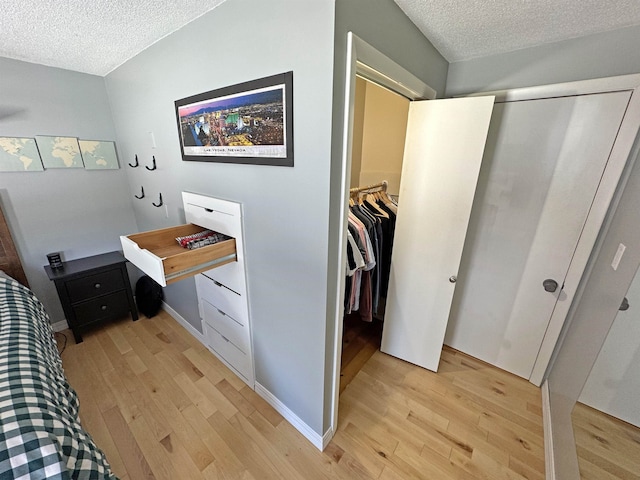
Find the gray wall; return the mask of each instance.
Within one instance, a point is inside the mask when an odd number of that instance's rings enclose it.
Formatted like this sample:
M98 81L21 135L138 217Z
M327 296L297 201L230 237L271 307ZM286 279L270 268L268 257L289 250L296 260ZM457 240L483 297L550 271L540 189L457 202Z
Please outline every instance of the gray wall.
M347 43L347 32L352 32L432 87L440 94L444 93L448 63L392 0L336 0L335 27L332 129L331 152L331 172L329 198L329 250L327 267L328 273L326 334L324 431L329 427L332 413L330 409L332 394L334 346L335 329L343 317L335 318L334 312L337 300L335 280L342 265L338 265L339 243L342 232L340 221L340 212L344 205L345 199L340 196L341 180Z
M447 96L452 96L467 93L564 82L568 81L581 80L640 72L640 50L637 45L640 40L640 25L623 29L516 51L467 61L452 63L449 67L446 92Z
M62 321L64 316L54 285L46 276L43 267L47 262L46 254L53 251L62 251L66 260L120 249L119 235L136 229L124 169L106 171L87 171L83 169L49 170L42 172L0 172L0 198L31 288L44 304L53 322ZM115 140L115 133L103 78L4 58L0 58L0 136L12 136L57 135L99 140Z
M296 0L228 0L216 9L155 44L108 75L106 81L119 143L126 162L136 154L145 165L154 154L158 165L157 171L127 168L129 186L135 192L143 185L149 198L134 202L133 207L140 231L185 222L180 193L185 190L241 202L243 206L247 273L257 381L280 400L317 433L322 433L326 314L328 197L329 185L334 8L331 0L300 1ZM294 148L295 164L294 168L181 161L173 101L195 94L286 71L294 71ZM194 280L179 281L165 289L166 301L195 327L199 324ZM160 191L168 209L152 207ZM157 148L151 148L149 131L154 133Z

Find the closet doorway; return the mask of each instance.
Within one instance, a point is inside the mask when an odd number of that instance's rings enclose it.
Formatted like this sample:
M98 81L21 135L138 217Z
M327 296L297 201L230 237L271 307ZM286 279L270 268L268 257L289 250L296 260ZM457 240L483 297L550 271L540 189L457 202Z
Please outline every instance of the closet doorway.
M358 75L356 80L350 179L350 210L355 210L360 202L363 208L372 209L374 214L383 215L369 202L383 200L390 202L398 200L410 99ZM340 380L340 394L380 346L388 282L388 263L395 225L395 211L385 205L386 210L382 219L385 223L385 230L380 232L386 257L374 270L384 270L380 277L382 285L378 288L378 301L371 305L371 311L352 310L352 300L349 296L355 288L352 282L355 272L348 277L343 324L343 329Z
M359 219L366 224L368 218L376 223L376 209L388 207L381 199L371 199L369 183L379 184L389 178L393 180L386 193L399 193L401 206L400 212L388 212L394 221L383 223L379 231L369 225L367 239L361 247L365 258L371 257L376 260L373 268L366 262L347 279L346 306L359 311L364 321L372 321L371 309L381 319L386 316L382 331L381 348L383 352L433 371L437 370L453 296L493 106L493 96L471 98L410 102L372 83L361 81L356 84L351 180L354 205L350 206L348 258L352 258L359 250L352 246L352 238L357 238L356 225ZM387 228L386 223L395 224L395 232L387 238L380 234ZM394 240L392 252L385 256L390 238ZM344 362L348 360L351 349L346 348ZM345 336L343 347L349 346L350 338ZM372 244L373 254L368 253L367 244ZM349 374L341 377L348 381ZM361 230L367 226L360 223Z

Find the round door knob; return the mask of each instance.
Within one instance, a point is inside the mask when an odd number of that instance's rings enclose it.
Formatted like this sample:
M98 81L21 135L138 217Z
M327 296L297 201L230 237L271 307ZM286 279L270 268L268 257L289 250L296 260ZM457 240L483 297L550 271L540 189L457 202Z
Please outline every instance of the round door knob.
M95 283L94 286L95 289L97 289L101 288L101 284L99 283Z
M625 297L622 302L620 307L619 308L620 311L625 311L629 309L630 305L627 298Z
M555 280L551 279L547 279L543 281L543 286L546 292L554 292L558 289L558 284Z
M455 276L451 276L449 279L450 283L456 283L457 279L457 277Z
M107 307L106 305L102 305L101 308L102 311L104 311L108 308Z

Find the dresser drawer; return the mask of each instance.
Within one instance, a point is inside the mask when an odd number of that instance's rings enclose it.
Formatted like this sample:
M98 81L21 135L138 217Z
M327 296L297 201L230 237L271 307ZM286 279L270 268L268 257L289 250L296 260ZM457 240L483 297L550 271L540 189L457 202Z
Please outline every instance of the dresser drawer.
M85 325L97 321L109 318L124 316L129 313L130 309L126 290L114 293L77 304L73 306L77 326Z
M247 325L247 316L246 299L221 283L209 278L206 272L196 277L196 284L199 298L208 302L232 317L238 322L243 325Z
M176 241L176 238L200 232L207 227L190 224L177 226L120 237L125 257L162 286L194 275L221 265L236 261L236 244L234 238L192 250L181 247Z
M211 327L218 331L220 334L229 340L244 353L249 353L249 334L248 329L239 323L225 312L217 308L206 301L203 301L203 313L205 322Z
M244 353L227 338L223 337L216 329L207 324L205 328L207 341L210 348L230 366L246 379L252 378L252 367L250 357Z
M124 285L121 268L111 270L87 276L66 282L66 288L71 302L74 303L99 296L103 295L123 289Z

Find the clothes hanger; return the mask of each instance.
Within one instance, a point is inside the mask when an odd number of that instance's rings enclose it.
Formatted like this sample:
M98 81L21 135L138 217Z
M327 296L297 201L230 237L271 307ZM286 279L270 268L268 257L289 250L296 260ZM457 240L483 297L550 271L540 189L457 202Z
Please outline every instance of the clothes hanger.
M366 203L372 207L378 213L386 218L390 218L389 217L388 213L382 210L376 202L375 199L375 194L371 194L366 198Z

